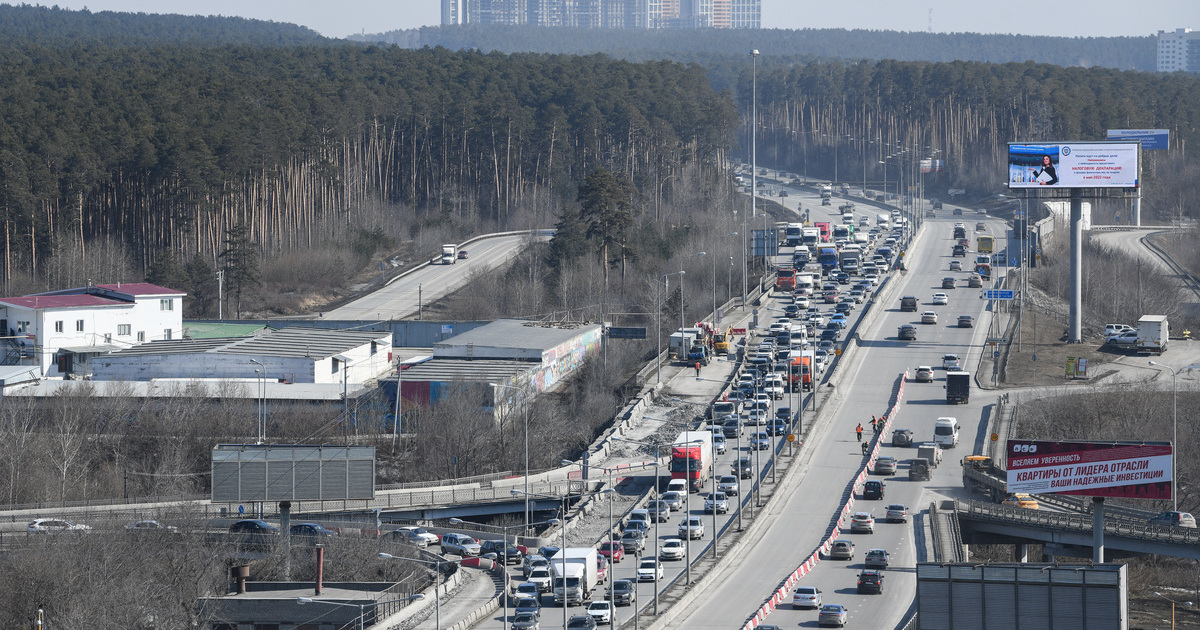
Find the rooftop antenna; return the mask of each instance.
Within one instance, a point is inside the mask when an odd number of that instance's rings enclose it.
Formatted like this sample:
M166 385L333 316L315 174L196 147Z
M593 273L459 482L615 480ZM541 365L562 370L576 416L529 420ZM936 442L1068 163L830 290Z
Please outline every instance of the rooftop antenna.
M932 19L933 9L929 7L928 12L928 24L927 28L928 32L932 32Z

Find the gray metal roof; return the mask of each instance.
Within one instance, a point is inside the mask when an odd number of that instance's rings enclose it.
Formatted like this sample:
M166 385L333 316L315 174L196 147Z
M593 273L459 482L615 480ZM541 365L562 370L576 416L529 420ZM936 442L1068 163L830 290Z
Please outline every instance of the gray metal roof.
M498 348L527 349L546 351L589 331L598 328L600 324L572 322L541 322L521 320L501 319L434 344L435 354L438 348L452 348L466 346Z
M539 365L524 361L482 360L442 359L432 359L403 370L401 377L403 381L414 382L503 382L515 375L539 369Z
M338 355L386 336L391 344L391 333L386 331L349 331L314 328L290 328L276 331L268 331L254 337L198 339L160 340L113 353L114 358L143 355L167 355L209 353L285 357L305 357L313 359L322 359Z

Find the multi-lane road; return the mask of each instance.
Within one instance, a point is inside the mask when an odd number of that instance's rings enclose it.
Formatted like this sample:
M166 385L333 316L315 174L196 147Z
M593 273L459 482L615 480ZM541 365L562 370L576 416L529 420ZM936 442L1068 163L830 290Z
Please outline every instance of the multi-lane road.
M1003 234L1003 222L969 213L957 218L947 208L937 219L929 219L906 256L907 274L891 279L900 285L887 292L883 312L873 316L861 333L861 343L844 357L836 382L836 400L826 407L822 424L807 440L808 458L776 495L754 537L740 548L738 562L732 563L685 607L686 613L675 620L679 627L725 629L741 626L792 571L796 569L825 538L832 518L842 506L842 491L861 468L863 459L853 428L886 411L899 375L920 365L940 366L943 353L959 353L967 370L977 364L989 321L978 289L966 289L966 272L950 272L953 223L965 222L969 233L981 219L991 234ZM902 617L915 597L915 564L923 552L921 531L911 517L908 525L877 523L874 534L850 534L847 526L841 534L856 544L857 554L853 562L824 560L800 583L821 589L825 603L844 604L852 622L866 620L878 627L893 627ZM968 405L951 406L945 402L943 369L932 384L908 383L893 426L912 429L919 440L932 440L934 420L940 416L956 416L963 427L960 445L950 451L929 482L907 481L907 460L915 455L914 449L883 447L881 454L893 456L902 463L895 477L876 477L887 482L884 501L856 500L855 511L870 511L880 518L887 503L901 503L917 514L934 499L961 494L957 460L982 440L984 408L991 401L976 389ZM855 582L867 549L888 549L891 559L882 595L857 595ZM766 622L782 626L817 626L817 611L793 610L786 605L769 616ZM899 341L896 336L898 326L912 323L919 327L916 341ZM901 295L918 296L920 305L916 313L898 310ZM938 324L920 324L920 311L933 310L939 314ZM929 300L935 292L949 293L949 305L935 307ZM958 315L973 315L977 321L974 328L957 328ZM940 281L949 275L959 279L958 288L942 290Z

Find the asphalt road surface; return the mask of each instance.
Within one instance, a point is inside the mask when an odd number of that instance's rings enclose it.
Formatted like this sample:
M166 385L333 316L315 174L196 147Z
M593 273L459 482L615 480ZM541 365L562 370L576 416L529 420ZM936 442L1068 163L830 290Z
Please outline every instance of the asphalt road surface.
M421 305L428 304L440 299L466 285L473 273L480 273L501 266L514 257L525 247L530 236L526 234L502 236L481 239L463 247L468 253L468 258L449 265L439 263L426 265L394 280L387 286L322 315L324 319L373 321L400 319L416 315Z

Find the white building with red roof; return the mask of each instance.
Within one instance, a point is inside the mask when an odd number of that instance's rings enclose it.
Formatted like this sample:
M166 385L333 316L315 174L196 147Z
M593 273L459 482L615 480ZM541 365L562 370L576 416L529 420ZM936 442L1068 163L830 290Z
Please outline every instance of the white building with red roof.
M157 340L182 338L182 299L186 293L149 283L118 283L89 286L11 298L0 298L0 335L4 340L0 365L30 365L40 367L42 377L61 377L88 374L87 363L91 358Z

